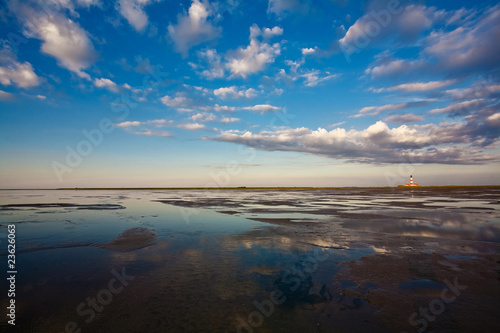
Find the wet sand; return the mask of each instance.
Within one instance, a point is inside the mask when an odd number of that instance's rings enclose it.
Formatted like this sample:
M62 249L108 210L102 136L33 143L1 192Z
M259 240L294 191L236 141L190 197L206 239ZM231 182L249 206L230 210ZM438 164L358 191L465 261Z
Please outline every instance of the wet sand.
M16 224L19 269L17 302L18 306L16 332L64 332L69 322L83 332L445 332L496 332L500 327L500 187L454 187L406 189L390 188L251 190L185 191L164 190L42 191L0 191L0 234L6 237L8 224ZM5 308L7 299L0 298L0 307ZM128 277L120 286L117 276ZM97 299L96 308L87 302Z

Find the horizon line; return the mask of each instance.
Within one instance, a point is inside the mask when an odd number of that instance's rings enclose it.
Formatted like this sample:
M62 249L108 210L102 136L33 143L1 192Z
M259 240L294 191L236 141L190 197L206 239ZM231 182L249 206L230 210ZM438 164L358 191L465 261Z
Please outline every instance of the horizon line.
M306 189L310 190L319 189L385 189L408 188L412 189L417 188L435 188L458 187L500 187L500 185L425 185L413 186L399 185L397 186L334 186L320 187L310 186L312 187L304 186L252 186L248 187L244 186L226 187L74 187L52 188L0 188L0 191L16 190L52 190L56 191L61 190L268 190L279 189L283 190L298 189Z

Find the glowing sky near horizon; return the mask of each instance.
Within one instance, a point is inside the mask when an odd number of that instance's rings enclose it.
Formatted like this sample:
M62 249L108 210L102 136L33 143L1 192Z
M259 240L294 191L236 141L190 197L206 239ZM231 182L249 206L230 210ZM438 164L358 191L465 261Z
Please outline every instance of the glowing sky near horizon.
M35 0L19 1L7 0L0 10L0 188L106 187L279 186L393 186L406 183L411 173L420 185L462 184L467 185L499 184L500 86L500 5L495 1L450 1L254 0L185 1L151 0Z

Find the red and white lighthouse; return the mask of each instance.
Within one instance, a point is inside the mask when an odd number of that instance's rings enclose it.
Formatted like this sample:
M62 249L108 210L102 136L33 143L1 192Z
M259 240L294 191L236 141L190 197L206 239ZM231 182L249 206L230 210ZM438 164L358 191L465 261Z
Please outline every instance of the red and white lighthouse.
M413 178L411 174L410 177L410 181L409 185L407 182L405 185L406 186L419 186L418 184L413 182Z

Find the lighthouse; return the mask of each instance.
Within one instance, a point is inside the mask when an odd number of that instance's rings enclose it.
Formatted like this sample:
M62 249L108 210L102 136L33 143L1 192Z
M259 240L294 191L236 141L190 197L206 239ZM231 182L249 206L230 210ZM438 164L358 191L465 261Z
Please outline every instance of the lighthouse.
M407 182L405 185L406 186L419 186L418 184L413 182L413 178L411 174L410 177L410 181L409 185Z

